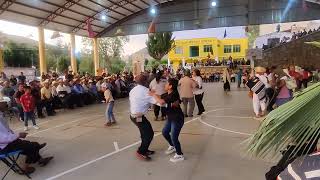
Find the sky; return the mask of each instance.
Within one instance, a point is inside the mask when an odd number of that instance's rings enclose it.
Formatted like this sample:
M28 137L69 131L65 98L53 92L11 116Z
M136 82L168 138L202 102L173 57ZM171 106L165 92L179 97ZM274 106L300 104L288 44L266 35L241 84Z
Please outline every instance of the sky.
M182 31L174 32L173 35L176 39L188 39L197 38L212 37L223 38L225 29L227 32L227 38L240 38L245 37L245 32L244 28L239 26L239 27L218 28L212 29L192 30L186 31ZM4 33L14 35L26 37L33 39L38 41L38 32L36 27L29 26L0 20L0 31ZM130 55L135 52L146 47L145 43L147 39L147 34L140 35L133 35L129 36L129 41L124 47L124 56ZM45 39L46 43L54 45L57 44L57 40L52 40L51 37L54 31L49 30L45 30ZM82 47L81 40L81 36L76 36L76 52L80 51ZM59 33L65 38L63 38L66 43L69 43L70 41L69 35L64 33Z

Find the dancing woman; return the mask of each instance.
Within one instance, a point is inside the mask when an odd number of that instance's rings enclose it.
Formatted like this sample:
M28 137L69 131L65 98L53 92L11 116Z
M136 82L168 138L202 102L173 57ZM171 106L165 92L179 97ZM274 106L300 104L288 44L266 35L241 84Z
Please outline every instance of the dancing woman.
M176 152L175 156L170 159L171 162L176 162L183 161L184 157L181 149L181 145L178 139L182 128L184 124L184 115L180 106L180 102L181 102L179 94L177 89L178 85L178 81L176 79L170 78L167 83L165 87L167 93L165 94L161 97L153 92L149 93L155 98L158 103L163 104L161 105L167 104L167 115L168 119L162 131L162 134L169 144L169 148L168 149L165 153L168 155L173 153Z

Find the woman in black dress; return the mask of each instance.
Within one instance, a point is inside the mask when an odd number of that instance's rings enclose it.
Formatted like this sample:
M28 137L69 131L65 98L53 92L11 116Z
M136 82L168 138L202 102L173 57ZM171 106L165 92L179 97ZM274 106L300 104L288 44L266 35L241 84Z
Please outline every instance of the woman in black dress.
M230 91L230 84L231 80L229 71L227 68L224 70L223 77L224 87L224 91Z

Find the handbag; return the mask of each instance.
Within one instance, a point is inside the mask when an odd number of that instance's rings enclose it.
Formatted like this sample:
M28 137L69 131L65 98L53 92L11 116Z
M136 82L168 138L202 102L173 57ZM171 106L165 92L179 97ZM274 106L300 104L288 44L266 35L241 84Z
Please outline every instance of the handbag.
M286 80L285 80L287 88L290 89L296 89L297 87L297 85L296 80L290 77L291 78L289 78Z

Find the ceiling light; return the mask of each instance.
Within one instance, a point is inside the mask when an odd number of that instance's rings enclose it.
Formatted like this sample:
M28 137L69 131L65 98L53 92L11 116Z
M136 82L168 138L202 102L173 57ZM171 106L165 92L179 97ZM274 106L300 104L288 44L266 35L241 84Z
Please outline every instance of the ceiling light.
M156 11L153 7L150 12L153 14L156 14Z
M211 4L212 8L213 7L217 6L217 2L215 1L214 0Z
M107 18L106 15L101 15L101 19L104 20L108 19Z

